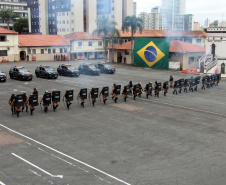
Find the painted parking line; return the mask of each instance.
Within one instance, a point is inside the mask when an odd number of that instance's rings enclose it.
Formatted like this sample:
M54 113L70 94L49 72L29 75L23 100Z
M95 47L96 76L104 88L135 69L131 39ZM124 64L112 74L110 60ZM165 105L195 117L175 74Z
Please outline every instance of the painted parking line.
M22 134L7 127L1 124L0 125L0 126L12 132L21 136L38 144L43 146L44 147L48 148L48 149L53 151L64 156L81 164L85 165L85 166L90 168L96 171L113 179L124 184L129 185L130 185L130 184L122 180L107 173L92 166L86 163L75 158L68 155L53 148L44 144L29 137Z
M38 169L44 173L52 177L63 178L63 175L54 175L37 166L34 164L19 156L14 153L11 153L12 155L16 157L30 165Z
M0 181L0 185L6 185L4 183Z

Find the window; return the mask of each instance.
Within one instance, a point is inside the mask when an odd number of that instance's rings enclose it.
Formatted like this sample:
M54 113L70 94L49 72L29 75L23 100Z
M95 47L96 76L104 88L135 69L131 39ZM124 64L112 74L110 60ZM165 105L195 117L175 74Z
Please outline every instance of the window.
M98 46L102 46L102 41L98 41Z
M74 15L74 12L71 12L71 15Z
M56 53L56 49L54 47L52 50L52 53Z
M60 48L60 53L63 53L63 48Z
M7 56L7 50L0 50L0 56Z
M194 62L194 57L189 57L189 64L193 62Z
M71 32L74 32L74 28L70 29L73 31Z
M50 54L51 53L51 49L48 49L48 53Z
M201 39L196 39L196 43L201 43Z
M44 49L41 49L41 54L44 54Z
M31 54L31 49L28 49L27 52L29 54Z
M74 20L71 20L71 23L74 24Z
M32 54L36 54L36 49L32 49Z
M82 46L82 42L78 42L78 46Z
M6 41L6 36L0 36L0 42L2 42Z
M78 56L82 56L82 53L78 53Z
M64 48L64 53L67 53L67 48Z
M125 55L129 55L129 51L127 50L125 50Z
M92 41L89 41L88 44L90 46L92 46Z

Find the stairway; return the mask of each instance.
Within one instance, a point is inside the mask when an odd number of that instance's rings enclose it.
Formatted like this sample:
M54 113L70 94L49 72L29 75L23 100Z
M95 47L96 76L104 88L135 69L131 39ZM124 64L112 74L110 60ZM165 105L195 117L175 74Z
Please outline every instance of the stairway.
M200 73L211 74L215 74L215 73L217 66L218 59L216 55L215 54L215 58L214 59L212 54L207 54L203 56L199 59L199 61Z

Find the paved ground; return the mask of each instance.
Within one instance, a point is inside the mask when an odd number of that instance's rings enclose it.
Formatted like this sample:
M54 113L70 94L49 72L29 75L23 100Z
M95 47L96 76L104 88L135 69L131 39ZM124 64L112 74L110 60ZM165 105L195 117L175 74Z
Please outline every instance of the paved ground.
M222 80L219 86L206 90L199 89L198 92L177 95L173 95L171 88L165 98L161 93L159 99L154 97L147 99L143 96L135 101L130 97L125 104L121 96L116 105L110 98L105 106L99 102L93 108L87 100L84 108L78 107L77 100L73 102L71 109L67 110L62 102L55 113L51 110L46 114L37 106L33 116L24 112L20 114L20 118L11 115L9 106L7 102L12 93L25 92L29 95L35 86L39 91L40 99L45 90L59 90L63 93L67 89L74 89L76 95L80 88L102 87L107 86L112 87L113 83L125 85L131 80L144 84L150 81L167 81L171 73L177 79L191 75L171 71L146 69L122 65L115 65L117 74L111 75L90 76L82 75L78 78L60 77L56 80L39 79L35 77L31 82L11 80L0 84L0 184L11 185L98 185L114 184L155 185L225 185L226 179L226 124L225 120L226 102L226 81ZM0 69L8 74L9 68L13 65L23 65L34 74L35 67L39 64L44 64L44 62L25 62L23 63L0 63ZM61 62L48 62L55 70ZM77 67L80 62L66 62L72 63Z

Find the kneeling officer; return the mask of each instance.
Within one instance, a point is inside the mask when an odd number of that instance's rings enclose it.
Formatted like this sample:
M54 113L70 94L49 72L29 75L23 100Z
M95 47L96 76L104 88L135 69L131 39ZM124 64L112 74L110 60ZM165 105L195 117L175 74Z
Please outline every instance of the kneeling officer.
M35 111L35 106L38 106L38 95L37 94L33 94L31 95L30 95L28 100L30 108L30 112L32 116L33 114L34 109Z

